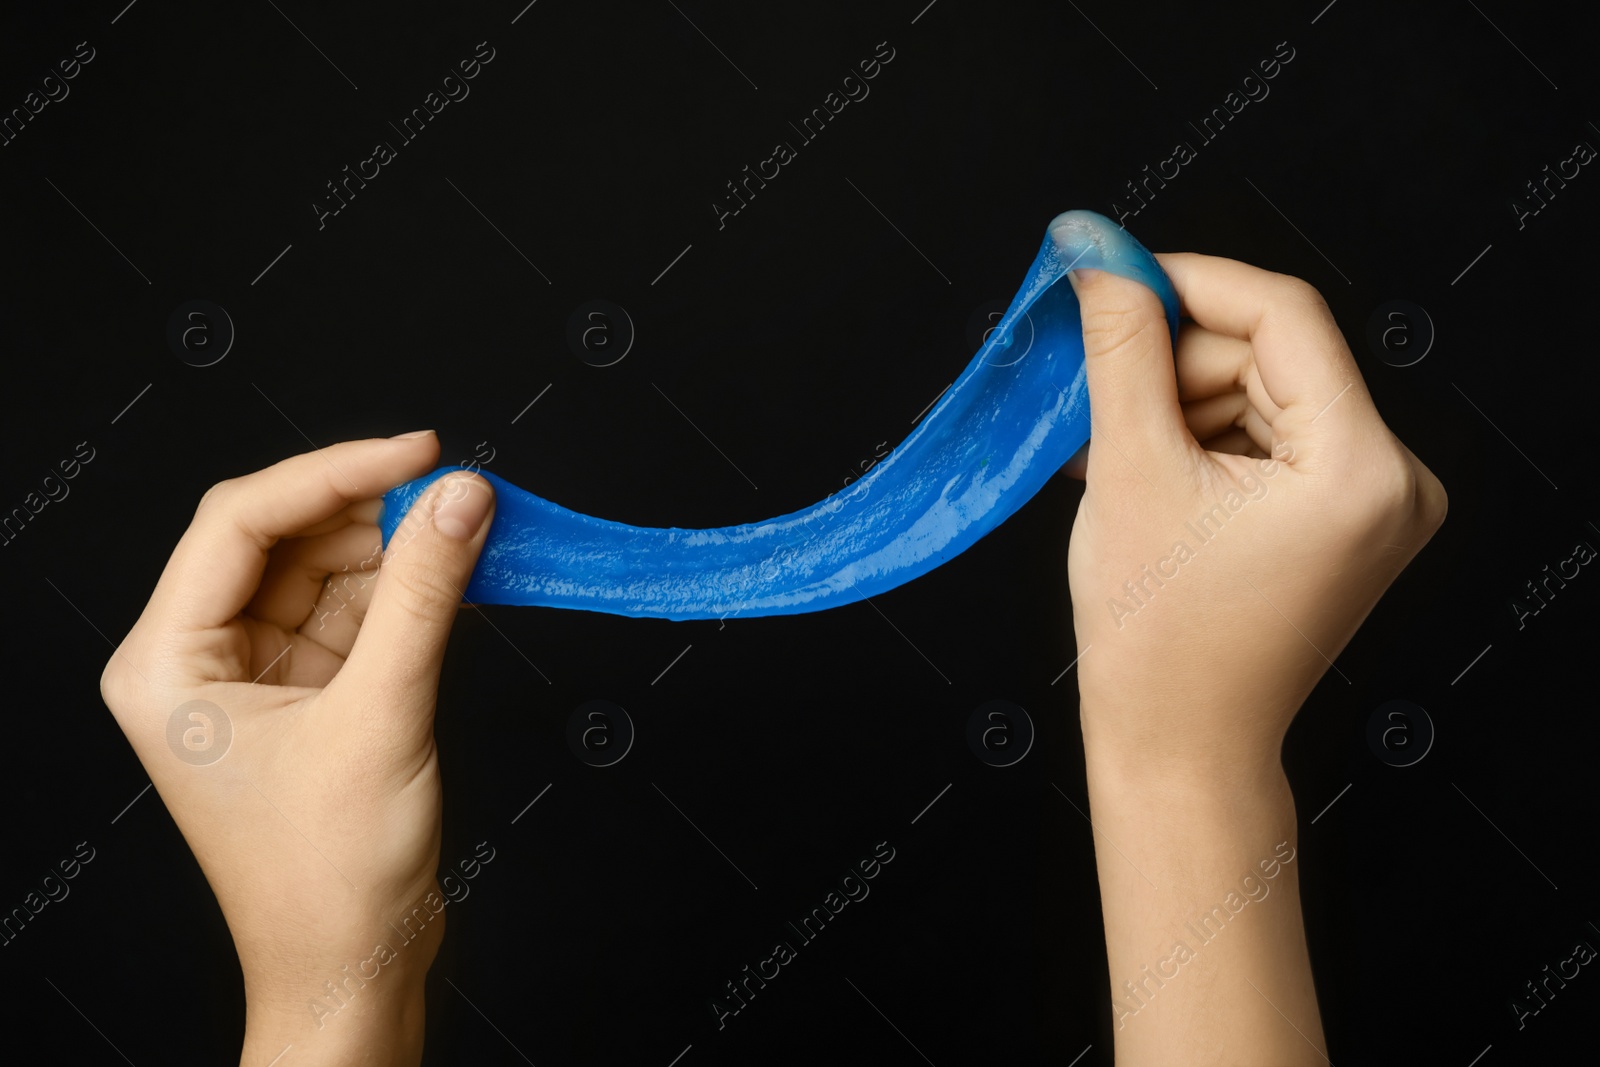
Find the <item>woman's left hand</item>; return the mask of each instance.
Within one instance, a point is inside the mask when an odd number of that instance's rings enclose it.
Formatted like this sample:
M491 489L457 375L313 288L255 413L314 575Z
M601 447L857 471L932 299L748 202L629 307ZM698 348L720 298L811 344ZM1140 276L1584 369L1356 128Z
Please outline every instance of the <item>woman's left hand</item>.
M247 999L246 1061L264 1064L294 1043L296 1063L416 1063L421 1059L423 978L439 947L444 924L436 874L440 848L442 795L432 729L438 678L450 629L486 535L495 499L487 481L469 474L452 475L429 487L383 552L377 521L383 492L434 467L441 449L432 431L392 439L347 441L217 485L206 493L143 612L103 670L101 692L215 890L239 953Z

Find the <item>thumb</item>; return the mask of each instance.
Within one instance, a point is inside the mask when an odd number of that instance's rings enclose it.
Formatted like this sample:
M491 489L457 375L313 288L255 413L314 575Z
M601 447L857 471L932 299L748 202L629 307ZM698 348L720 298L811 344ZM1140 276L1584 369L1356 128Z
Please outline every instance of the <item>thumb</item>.
M437 694L438 679L449 634L492 523L495 500L493 487L481 476L461 472L440 478L416 501L391 536L367 613L352 651L330 688L345 689L363 699L377 696L385 713L411 718L431 716Z
M1129 464L1143 472L1168 466L1191 445L1179 402L1170 326L1162 299L1147 284L1121 275L1126 272L1142 278L1146 272L1126 250L1107 246L1117 245L1116 232L1095 224L1101 217L1085 212L1065 215L1051 231L1064 263L1073 264L1066 274L1079 303L1092 424L1090 441L1103 441L1112 447L1090 447L1087 462L1089 476L1119 467L1130 475Z
M1143 285L1098 269L1075 268L1067 274L1080 305L1091 418L1091 441L1100 440L1112 447L1089 449L1088 477L1112 464L1140 469L1165 467L1186 443L1188 434L1179 403L1169 329L1159 297Z

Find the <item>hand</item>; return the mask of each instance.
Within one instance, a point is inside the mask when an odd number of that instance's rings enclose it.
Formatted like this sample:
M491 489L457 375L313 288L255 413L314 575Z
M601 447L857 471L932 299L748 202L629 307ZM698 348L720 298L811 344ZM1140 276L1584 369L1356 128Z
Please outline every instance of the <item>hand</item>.
M1168 767L1231 775L1242 765L1276 768L1283 735L1295 712L1387 588L1443 522L1447 497L1437 478L1385 426L1324 300L1305 282L1230 260L1192 254L1157 256L1177 288L1185 317L1175 359L1160 304L1147 288L1101 271L1069 274L1082 303L1094 443L1067 468L1088 481L1070 536L1069 569L1086 742L1140 760L1173 760Z
M1181 253L1160 256L1186 315L1175 357L1162 307L1148 288L1101 271L1070 275L1081 303L1092 423L1088 452L1069 465L1088 481L1071 534L1069 561L1088 783L1119 1064L1324 1063L1327 1058L1300 908L1295 809L1280 757L1283 736L1297 709L1386 589L1443 521L1447 504L1441 484L1383 424L1324 301L1304 282L1224 259Z
M417 1063L422 1052L422 981L442 939L444 921L436 878L441 836L441 789L432 731L438 678L448 634L485 538L494 492L483 478L456 474L429 488L382 553L377 521L383 491L432 469L439 455L438 438L429 431L396 439L347 441L217 485L206 493L140 618L113 655L101 678L102 694L215 890L239 954L247 998L246 1060L265 1064L293 1042L296 1063Z

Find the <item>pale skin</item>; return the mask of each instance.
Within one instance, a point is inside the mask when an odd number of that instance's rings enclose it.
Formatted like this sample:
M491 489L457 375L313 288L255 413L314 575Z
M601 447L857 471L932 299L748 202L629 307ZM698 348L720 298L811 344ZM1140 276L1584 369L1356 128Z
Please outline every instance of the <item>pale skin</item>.
M1228 260L1182 253L1160 257L1189 315L1174 359L1160 306L1146 288L1102 273L1072 280L1082 299L1095 444L1067 467L1088 481L1068 548L1085 744L1113 997L1168 955L1183 923L1206 911L1296 833L1293 803L1278 754L1295 711L1384 591L1444 519L1445 495L1436 478L1384 427L1326 307L1306 284ZM445 931L443 907L404 948L392 925L438 896L442 793L432 729L444 646L494 509L492 488L473 474L452 475L429 489L378 561L380 495L436 466L441 446L426 430L400 439L347 441L218 485L206 494L143 613L104 669L101 692L215 890L240 956L248 1007L242 1064L268 1064L292 1043L294 1064L418 1064L424 1029L423 981ZM1298 901L1299 862L1282 863L1266 898L1249 906L1116 1030L1118 1064L1318 1064L1325 1050ZM1142 568L1169 556L1181 530L1266 455L1283 457L1269 485L1131 616L1119 618L1106 606ZM201 765L177 756L166 738L172 711L193 698L213 702L233 727L223 759ZM398 948L390 960L373 962L378 943Z
M242 1064L266 1065L292 1044L294 1065L419 1064L424 1035L423 980L443 937L445 917L438 886L442 792L432 731L437 685L445 644L492 515L493 489L476 475L452 475L430 488L393 539L379 569L346 583L342 575L379 562L378 499L385 490L433 469L441 452L437 436L426 430L419 437L343 442L216 486L206 494L145 610L103 671L101 691L215 890L240 957L248 1006ZM196 697L214 703L232 722L233 740L223 759L200 767L177 757L167 744L167 720L175 708ZM429 918L402 948L403 922L420 904ZM343 1001L329 997L328 983L347 982ZM374 958L378 944L391 946L393 959ZM324 581L334 571L342 576L338 593Z
M1295 713L1387 589L1445 519L1446 495L1438 479L1385 426L1324 300L1302 280L1195 253L1157 256L1176 287L1185 318L1175 355L1160 304L1145 287L1097 270L1072 279L1082 306L1094 442L1068 468L1086 481L1068 551L1089 792L1107 943L1118 1065L1327 1063L1300 906L1298 861L1279 863L1269 883L1260 864L1297 851L1295 807L1281 763L1282 740ZM1208 944L1184 927L1239 890L1247 873L1271 891L1245 905ZM1238 509L1196 535L1188 527L1236 488L1251 486L1233 497ZM1123 982L1140 983L1149 969L1169 975L1131 1000ZM1196 551L1182 564L1173 557L1180 540ZM1194 952L1184 963L1172 958L1180 940ZM1162 585L1144 576L1147 565L1169 575ZM1122 583L1135 580L1137 604Z

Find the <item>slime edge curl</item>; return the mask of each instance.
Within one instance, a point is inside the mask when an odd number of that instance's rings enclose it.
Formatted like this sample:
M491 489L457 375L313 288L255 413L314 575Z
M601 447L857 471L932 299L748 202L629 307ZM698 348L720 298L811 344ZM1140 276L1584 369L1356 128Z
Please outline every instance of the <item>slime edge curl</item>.
M1021 508L1088 439L1090 424L1079 306L1070 284L1061 284L1069 268L1097 268L1137 281L1160 296L1175 343L1178 326L1178 296L1154 257L1133 237L1100 214L1078 209L1056 216L1020 290L971 362L904 441L860 479L811 507L757 523L706 529L637 527L578 514L480 470L497 491L496 513L464 599L476 603L548 606L678 620L807 613L859 601L920 577L962 552ZM380 525L386 551L409 509L433 481L458 468L444 467L386 493ZM1019 321L1032 325L1031 341L1020 356L1012 356Z

